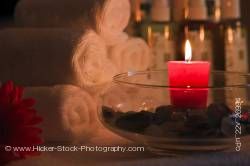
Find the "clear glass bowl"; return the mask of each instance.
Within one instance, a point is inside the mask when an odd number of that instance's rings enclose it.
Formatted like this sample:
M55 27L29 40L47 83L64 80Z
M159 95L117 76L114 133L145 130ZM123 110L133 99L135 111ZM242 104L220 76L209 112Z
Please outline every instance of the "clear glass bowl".
M226 151L234 151L238 150L243 151L249 149L250 137L250 120L249 116L250 112L250 76L246 74L231 72L221 72L219 71L211 72L209 86L196 88L191 86L185 87L172 87L168 86L168 74L167 70L160 70L158 71L130 72L118 75L114 78L112 85L102 97L102 104L100 107L98 115L104 126L113 132L123 137L145 146L154 153L170 155L178 155L207 152ZM182 104L174 103L180 96ZM198 104L203 100L203 105ZM175 93L179 93L176 97Z

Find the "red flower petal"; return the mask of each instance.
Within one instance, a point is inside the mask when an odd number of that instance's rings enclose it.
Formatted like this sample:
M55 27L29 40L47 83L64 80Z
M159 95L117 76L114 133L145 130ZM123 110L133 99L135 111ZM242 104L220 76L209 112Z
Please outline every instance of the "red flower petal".
M23 94L23 88L21 87L14 87L14 88L11 95L13 96L11 96L12 102L14 105L21 103L19 102L21 102L21 98Z
M32 109L23 109L23 108L18 110L14 112L9 113L11 114L11 115L9 119L8 119L11 124L20 125L36 125L42 122L42 118L41 118L38 116L37 115L36 110Z
M36 102L34 99L30 98L29 99L25 99L21 101L19 107L22 108L29 108L34 106Z
M9 94L13 91L14 85L12 81L8 81L7 83L3 84L1 88L0 89L0 94L5 94L3 95L8 94Z
M33 117L29 122L28 120L27 125L36 125L41 123L42 121L43 123L43 118L36 116L37 117Z
M3 144L13 146L20 146L25 147L34 146L42 143L43 142L40 136L42 130L34 126L42 122L42 118L37 115L37 111L32 108L35 103L35 99L22 99L23 92L23 88L21 87L14 86L13 82L10 81L0 87L0 129L1 133L0 138L0 144ZM36 152L6 152L0 150L0 165L9 161L14 160L25 158L27 156L40 154Z

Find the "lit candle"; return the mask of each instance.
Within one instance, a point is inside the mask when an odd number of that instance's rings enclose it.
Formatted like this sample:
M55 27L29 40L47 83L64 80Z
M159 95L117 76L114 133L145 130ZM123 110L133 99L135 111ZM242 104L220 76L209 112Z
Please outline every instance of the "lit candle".
M192 51L190 42L187 39L185 46L185 62L181 61L170 61L167 63L168 69L168 75L170 90L171 103L175 106L185 108L202 108L206 107L207 103L208 89L207 90L209 79L210 67L210 63L205 61L191 61L192 57Z

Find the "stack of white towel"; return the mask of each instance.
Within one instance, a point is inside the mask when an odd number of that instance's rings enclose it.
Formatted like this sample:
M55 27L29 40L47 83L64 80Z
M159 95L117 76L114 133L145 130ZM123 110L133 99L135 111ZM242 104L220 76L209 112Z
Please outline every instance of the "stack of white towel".
M17 6L15 15L17 26L16 28L0 30L0 48L2 57L0 63L0 80L4 81L9 80L13 80L17 83L28 87L25 95L29 97L33 97L37 99L37 110L44 117L44 122L41 127L44 129L44 134L45 141L74 142L86 141L94 137L92 134L96 133L100 125L97 118L97 110L100 105L98 96L105 91L114 76L119 73L133 70L145 70L150 67L151 57L150 49L142 39L129 37L124 31L130 19L130 4L129 0L73 0L54 1L42 0L21 0Z
M150 50L145 41L139 38L133 38L128 36L124 31L127 26L130 19L130 12L131 14L130 4L129 0L106 0L101 8L96 10L97 15L96 24L96 33L94 30L90 30L85 33L81 39L73 58L73 65L79 78L81 79L79 82L88 87L92 85L102 85L106 83L111 81L114 75L122 72L146 70L150 67L151 59L152 58Z
M129 37L124 31L129 22L131 9L129 0L86 0L82 1L78 0L72 1L68 0L64 0L57 3L45 0L21 0L17 6L16 11L16 19L23 15L23 26L27 21L39 27L40 26L28 18L32 16L39 20L44 12L46 20L53 20L55 17L47 17L46 14L53 10L55 15L62 16L61 9L55 8L65 4L72 4L68 7L75 6L83 6L84 16L80 17L79 18L85 17L94 12L93 20L83 23L87 26L79 25L78 29L70 29L63 27L48 27L44 28L45 25L39 28L35 28L28 23L26 28L16 28L0 30L0 49L3 55L0 65L0 76L3 81L11 79L23 85L32 86L48 86L58 84L71 84L84 87L92 93L101 93L106 84L112 81L112 77L118 73L130 71L146 70L150 67L151 59L151 52L145 41L139 38ZM34 10L39 7L36 5L40 5L40 10ZM50 3L50 8L46 8ZM29 14L20 14L25 12ZM72 17L76 16L73 13Z

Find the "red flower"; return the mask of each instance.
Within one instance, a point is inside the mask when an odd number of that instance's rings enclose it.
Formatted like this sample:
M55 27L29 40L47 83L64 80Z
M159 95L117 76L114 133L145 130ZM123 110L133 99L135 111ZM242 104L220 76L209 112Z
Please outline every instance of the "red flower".
M5 146L18 147L31 147L42 143L42 139L38 136L43 132L38 128L34 126L41 123L42 119L37 115L36 110L32 108L35 103L35 99L22 99L23 93L23 88L21 87L14 86L12 82L8 82L0 87L0 165L2 165L13 160L23 159L28 156L36 155L39 153L35 151L30 152L26 151L20 152L14 151L13 149L9 152L5 151Z
M244 112L241 116L241 120L245 122L247 122L249 119L249 113L248 112Z

